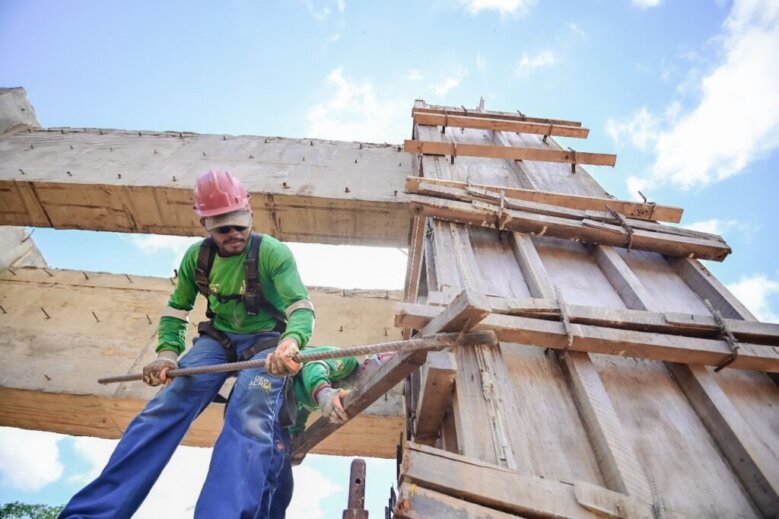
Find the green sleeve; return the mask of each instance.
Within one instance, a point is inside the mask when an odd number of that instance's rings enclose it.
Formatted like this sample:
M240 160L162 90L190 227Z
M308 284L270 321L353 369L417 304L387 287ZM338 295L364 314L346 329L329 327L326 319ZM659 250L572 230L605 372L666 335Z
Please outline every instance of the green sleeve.
M358 364L356 357L350 356L334 359L330 359L305 363L295 379L294 389L296 398L298 402L298 410L302 405L311 409L317 409L318 405L313 396L314 391L323 384L329 385L345 378L355 370ZM334 347L320 347L307 349L307 353L338 350Z
M286 244L276 240L273 247L263 247L261 271L268 272L282 305L282 311L294 303L303 300L310 300L307 290L302 282L292 253ZM294 337L302 349L308 342L313 332L314 320L314 314L310 309L302 308L289 314L286 330L281 338Z
M194 275L200 243L199 241L188 249L181 262L176 286L168 301L168 307L176 310L191 311L198 293ZM173 351L180 355L185 350L188 321L175 317L164 315L160 319L158 329L158 344L156 351Z

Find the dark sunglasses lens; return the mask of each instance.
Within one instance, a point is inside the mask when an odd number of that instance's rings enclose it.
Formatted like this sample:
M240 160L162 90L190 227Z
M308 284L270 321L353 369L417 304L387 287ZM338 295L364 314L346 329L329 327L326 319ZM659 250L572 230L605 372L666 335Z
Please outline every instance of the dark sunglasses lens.
M222 226L215 229L217 233L223 234L227 234L232 230L230 229L234 229L238 232L243 232L248 228L244 226Z

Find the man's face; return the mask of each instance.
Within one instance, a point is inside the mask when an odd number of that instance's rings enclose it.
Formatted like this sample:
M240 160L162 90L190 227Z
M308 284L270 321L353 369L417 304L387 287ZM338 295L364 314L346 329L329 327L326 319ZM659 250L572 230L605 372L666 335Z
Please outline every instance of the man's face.
M212 238L219 250L220 255L225 256L232 256L241 254L243 252L251 232L251 228L233 225L229 225L216 228L209 231Z

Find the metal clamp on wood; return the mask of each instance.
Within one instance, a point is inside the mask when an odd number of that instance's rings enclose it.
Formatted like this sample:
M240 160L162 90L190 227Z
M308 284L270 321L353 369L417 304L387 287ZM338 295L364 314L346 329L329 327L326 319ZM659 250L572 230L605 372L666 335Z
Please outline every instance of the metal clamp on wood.
M567 307L564 300L562 292L559 286L555 286L557 301L560 312L560 318L567 337L567 343L560 356L560 359L564 359L572 345L575 337L571 325L570 318Z
M504 230L505 223L510 219L510 215L505 213L505 191L501 189L500 194L500 201L498 210L496 213L496 227L499 232Z
M571 168L572 174L576 174L576 164L577 166L576 157L576 151L569 147L568 150L570 151L572 155Z
M634 231L633 227L629 224L627 220L622 214L610 207L606 206L609 212L614 218L618 220L620 224L626 231L628 235L626 246L628 252L630 252L632 247Z
M546 144L548 143L548 138L551 134L553 130L553 125L550 120L546 122L549 122L549 127L547 133L543 135L542 142Z
M731 349L731 353L730 357L715 367L713 371L718 372L732 363L738 358L738 352L740 347L737 340L719 311L715 309L708 299L704 299L705 304L711 313L719 327L720 331L720 338L726 341Z
M452 141L453 150L452 153L450 160L450 163L453 165L455 161L455 159L457 155L457 145L455 141Z
M445 109L444 112L444 123L442 126L441 133L444 134L445 134L447 126L448 126L448 114Z

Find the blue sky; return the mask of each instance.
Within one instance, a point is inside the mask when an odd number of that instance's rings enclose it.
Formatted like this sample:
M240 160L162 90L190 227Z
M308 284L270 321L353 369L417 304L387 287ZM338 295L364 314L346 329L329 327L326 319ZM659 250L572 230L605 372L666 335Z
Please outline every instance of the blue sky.
M636 198L638 188L655 202L686 208L682 225L723 235L735 251L722 264L706 263L761 319L779 321L779 250L772 216L779 179L779 2L768 0L611 0L572 1L530 0L441 0L429 2L273 1L72 2L0 0L0 86L25 86L42 125L308 137L398 143L411 134L410 109L416 97L437 104L475 106L483 96L487 108L582 121L591 131L589 139L561 142L578 150L619 154L616 168L587 168L608 191L620 198ZM0 445L0 503L17 498L32 502L62 503L110 449L110 442L28 433L23 441L15 431L2 430ZM166 276L170 274L187 239L38 229L33 236L51 266ZM294 245L305 283L356 288L401 288L406 258L401 251ZM349 460L311 456L299 471L295 517L331 517L343 508ZM208 455L201 450L184 449L145 506L170 506L170 517L187 517ZM380 516L394 473L394 462L372 462L367 470L372 516ZM13 474L23 459L31 467L23 481ZM180 501L164 498L165 491L181 496Z

